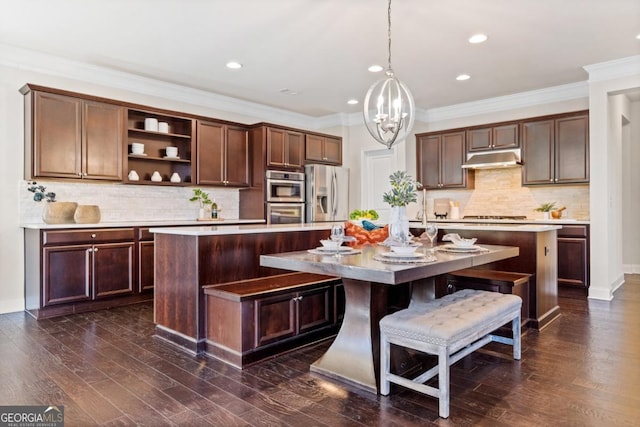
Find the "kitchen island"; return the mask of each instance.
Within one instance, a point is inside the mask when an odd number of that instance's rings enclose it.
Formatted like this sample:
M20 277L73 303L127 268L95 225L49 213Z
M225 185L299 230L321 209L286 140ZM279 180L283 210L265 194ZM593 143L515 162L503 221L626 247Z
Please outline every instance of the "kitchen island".
M518 257L482 265L474 268L481 269L497 270L531 274L529 281L529 318L525 325L537 329L541 329L560 315L558 299L557 231L563 227L552 223L531 223L521 222L517 223L474 221L461 223L445 221L436 223L439 229L438 240L441 241L443 236L448 233L456 233L465 238L478 238L477 245L488 244L517 246L521 252ZM424 227L421 223L411 222L411 227L415 235L419 235Z
M328 237L332 223L313 223L296 225L264 224L187 227L167 227L151 228L150 232L154 234L155 248L155 293L154 297L156 334L194 353L203 353L206 349L205 298L203 286L213 285L278 274L287 271L261 266L259 261L260 255L264 254L304 250L317 247L320 240Z

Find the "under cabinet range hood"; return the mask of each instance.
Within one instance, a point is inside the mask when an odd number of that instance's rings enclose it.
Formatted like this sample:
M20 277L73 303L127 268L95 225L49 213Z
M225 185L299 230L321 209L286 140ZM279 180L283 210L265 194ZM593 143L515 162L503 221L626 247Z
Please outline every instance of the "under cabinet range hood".
M487 152L481 152L473 154L470 154L467 160L462 166L462 168L469 169L492 169L514 167L521 166L522 164L520 160L520 149L514 150L495 151Z

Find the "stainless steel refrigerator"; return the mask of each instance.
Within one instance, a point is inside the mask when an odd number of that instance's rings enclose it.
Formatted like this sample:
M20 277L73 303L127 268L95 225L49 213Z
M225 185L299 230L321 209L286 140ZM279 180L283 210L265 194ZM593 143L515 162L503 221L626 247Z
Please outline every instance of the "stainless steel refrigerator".
M348 209L349 169L337 166L319 165L305 165L306 195L305 201L306 205L306 222L341 221L348 219L349 211Z

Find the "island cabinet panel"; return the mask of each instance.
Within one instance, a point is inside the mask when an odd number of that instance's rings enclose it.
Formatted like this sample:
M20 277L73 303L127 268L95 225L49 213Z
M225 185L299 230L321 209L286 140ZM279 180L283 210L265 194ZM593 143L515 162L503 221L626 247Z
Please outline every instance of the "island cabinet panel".
M461 167L465 160L465 131L457 131L448 133L428 134L416 135L417 141L416 151L417 155L417 180L427 189L466 188L472 188L474 179L469 179L467 170Z
M27 91L25 122L27 128L25 134L27 139L25 159L28 164L26 169L27 178L38 177L108 180L119 181L123 176L122 147L124 124L124 109L116 105L88 100L65 95L38 91Z
M138 294L136 287L136 248L133 228L102 229L44 230L25 229L25 252L30 255L25 258L25 291L26 311L39 319L79 312L90 311L148 300L151 296Z
M335 320L335 292L340 283L340 279L335 277L308 273L286 273L275 275L238 281L217 285L206 286L204 290L206 301L206 352L211 355L237 366L242 367L290 349L334 334L338 326Z
M523 160L522 177L522 185L576 184L589 182L589 128L588 113L582 113L551 117L540 120L523 122L522 127L523 146L522 156Z
M558 232L558 284L562 286L580 288L586 290L590 285L589 276L589 225L565 225Z
M203 185L211 185L241 187L248 187L250 183L249 152L248 132L246 128L207 121L198 121L197 128L197 183Z

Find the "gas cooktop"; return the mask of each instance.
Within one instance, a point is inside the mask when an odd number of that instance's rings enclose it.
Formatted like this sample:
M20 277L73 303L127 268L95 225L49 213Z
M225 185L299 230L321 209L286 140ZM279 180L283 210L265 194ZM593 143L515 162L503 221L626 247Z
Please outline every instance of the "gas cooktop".
M493 220L524 220L528 218L525 216L521 216L513 215L515 216L505 215L466 215L462 218L465 219L477 219L488 220L486 219Z

